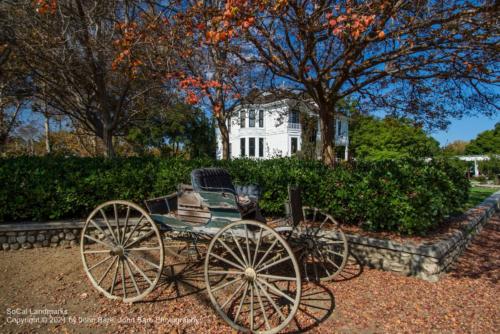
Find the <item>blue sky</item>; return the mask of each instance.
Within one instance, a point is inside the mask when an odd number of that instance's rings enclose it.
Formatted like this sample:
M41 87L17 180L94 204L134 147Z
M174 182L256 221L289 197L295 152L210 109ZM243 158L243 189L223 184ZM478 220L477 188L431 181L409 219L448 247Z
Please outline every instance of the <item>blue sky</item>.
M440 142L441 146L445 146L447 144L456 140L464 140L468 141L475 138L478 133L494 128L495 123L500 122L500 115L498 114L490 118L491 117L482 116L472 117L472 116L451 120L451 123L447 129L442 131L433 131L431 134L434 138Z

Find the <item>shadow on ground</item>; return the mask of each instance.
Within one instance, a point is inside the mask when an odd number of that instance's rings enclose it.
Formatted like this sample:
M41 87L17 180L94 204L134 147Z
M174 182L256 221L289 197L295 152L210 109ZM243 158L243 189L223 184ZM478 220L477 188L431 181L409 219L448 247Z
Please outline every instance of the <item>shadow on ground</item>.
M208 307L213 307L205 291L204 271L203 266L204 260L193 262L187 262L177 261L164 267L162 276L158 284L153 297L138 303L157 303L165 301L175 300L193 295ZM302 293L301 300L298 311L286 333L303 333L311 330L319 326L333 315L336 306L333 292L327 287L320 282L313 282L304 280L302 284ZM333 282L340 282L354 279L361 275L364 269L356 257L351 254L344 269L337 277L333 279Z

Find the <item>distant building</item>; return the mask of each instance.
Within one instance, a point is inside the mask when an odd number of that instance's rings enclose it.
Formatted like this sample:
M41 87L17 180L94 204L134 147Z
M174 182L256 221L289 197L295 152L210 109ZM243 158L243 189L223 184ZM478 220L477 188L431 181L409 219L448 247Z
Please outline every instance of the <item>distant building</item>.
M254 104L248 104L236 109L234 114L228 123L230 143L230 158L246 157L266 159L277 157L289 157L302 150L303 144L301 113L307 114L310 119L318 119L314 131L314 138L309 138L311 142L320 142L319 119L314 111L315 105L311 103L307 103L288 98L274 98L270 93L255 100ZM335 140L336 146L342 146L344 150L343 158L347 160L349 139L348 116L340 115L336 120ZM217 130L217 158L222 159L222 143L220 132Z

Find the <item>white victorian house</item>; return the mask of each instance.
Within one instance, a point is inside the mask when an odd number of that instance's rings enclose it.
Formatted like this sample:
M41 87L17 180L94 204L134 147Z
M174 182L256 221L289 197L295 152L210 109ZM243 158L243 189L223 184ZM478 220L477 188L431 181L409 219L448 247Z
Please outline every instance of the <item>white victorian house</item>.
M275 157L289 157L302 150L304 137L302 132L301 113L305 113L315 123L313 134L306 140L319 143L320 139L318 116L311 110L311 105L292 99L286 98L276 99L270 93L252 104L248 104L236 109L234 114L228 123L229 137L229 154L231 158L245 157L267 159ZM336 121L336 146L344 146L343 158L347 160L349 139L348 132L348 119L346 115L340 115ZM220 133L217 129L217 159L222 159L222 142Z

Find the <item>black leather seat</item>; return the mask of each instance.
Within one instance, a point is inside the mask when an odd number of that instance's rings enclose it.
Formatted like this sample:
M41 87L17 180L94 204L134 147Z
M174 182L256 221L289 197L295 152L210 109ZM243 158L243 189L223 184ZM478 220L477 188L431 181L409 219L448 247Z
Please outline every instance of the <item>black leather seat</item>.
M202 168L200 169L196 169L191 172L191 178L193 189L196 191L204 191L225 192L229 192L236 195L237 194L234 186L232 182L230 174L224 169L220 168Z
M237 199L239 209L244 217L258 209L257 203L260 197L261 193L260 187L256 185L234 186L230 175L224 168L202 168L200 169L196 169L191 172L191 180L193 188L196 191L227 192L234 194Z

